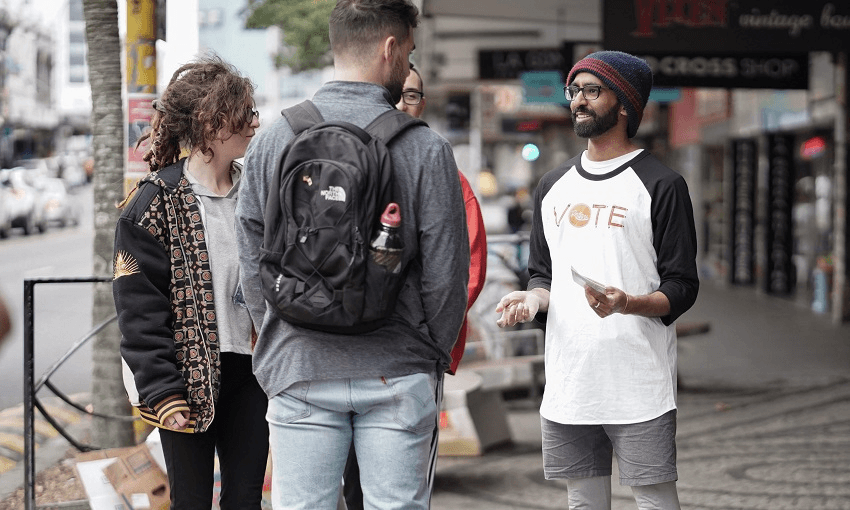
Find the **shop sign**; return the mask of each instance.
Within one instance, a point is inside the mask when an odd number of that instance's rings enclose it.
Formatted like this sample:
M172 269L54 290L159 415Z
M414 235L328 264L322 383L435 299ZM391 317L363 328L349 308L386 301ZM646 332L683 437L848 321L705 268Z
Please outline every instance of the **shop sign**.
M524 99L526 103L551 103L569 105L563 90L565 79L560 71L533 71L520 74L523 85Z
M734 191L731 202L732 235L730 283L742 285L752 285L755 280L754 266L755 254L754 236L755 231L756 161L756 144L754 139L739 139L733 141L733 177Z
M792 259L793 227L792 214L794 175L794 140L792 135L774 134L768 136L768 175L767 188L768 192L766 222L766 235L767 267L765 285L765 291L770 294L786 295L791 292L795 283L794 268Z
M539 132L542 128L542 120L535 119L501 118L501 123L502 133L509 134L518 134L535 132Z
M647 61L653 72L653 86L666 87L737 88L764 89L807 89L809 84L809 73L808 54L798 53L780 55L774 54L750 54L744 55L709 53L703 54L687 54L666 52L640 53L640 57Z
M626 51L630 53L665 52L672 48L684 53L704 53L713 52L743 55L762 52L781 52L794 53L816 51L845 51L850 44L850 3L837 0L811 0L803 2L796 0L604 0L603 5L603 41L605 49Z
M519 79L523 73L538 71L560 71L562 76L566 76L572 64L573 54L573 48L570 44L559 48L514 49L496 50L479 50L479 79Z

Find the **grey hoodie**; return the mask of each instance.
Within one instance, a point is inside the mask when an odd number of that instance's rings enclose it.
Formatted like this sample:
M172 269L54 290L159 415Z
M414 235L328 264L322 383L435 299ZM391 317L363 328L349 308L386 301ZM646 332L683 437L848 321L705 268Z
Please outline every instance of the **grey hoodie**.
M419 253L413 261L394 313L386 325L374 332L358 335L338 335L299 328L279 319L267 306L259 287L258 258L263 239L263 215L268 189L277 161L285 146L294 136L289 125L281 116L252 140L244 160L245 169L236 211L238 248L244 294L252 317L260 332L253 356L254 373L270 398L296 382L361 377L393 377L419 373L443 373L450 364L450 354L464 317L467 294L469 251L464 206L457 168L450 145L445 139L426 127L413 127L402 134L389 146L393 161L397 197L402 210L402 234L405 245ZM393 107L389 93L384 87L369 83L333 81L324 85L312 99L326 120L342 120L364 127L381 113Z

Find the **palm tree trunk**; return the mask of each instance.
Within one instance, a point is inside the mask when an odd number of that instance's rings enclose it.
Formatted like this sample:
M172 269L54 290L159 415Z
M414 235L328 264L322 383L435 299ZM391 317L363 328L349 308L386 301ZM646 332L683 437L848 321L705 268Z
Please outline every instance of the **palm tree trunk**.
M118 23L117 0L83 0L88 55L87 59L92 97L91 123L93 136L94 174L93 178L94 196L94 216L93 275L110 275L112 271L114 229L120 213L115 204L121 201L123 192L125 142L122 90L121 46ZM92 395L95 412L115 416L130 416L130 407L123 387L119 349L120 335L117 323L113 323L98 334L92 349L93 362ZM132 445L134 441L132 425L127 422L94 418L92 444L106 448ZM116 313L110 284L96 285L94 293L93 322L98 324Z

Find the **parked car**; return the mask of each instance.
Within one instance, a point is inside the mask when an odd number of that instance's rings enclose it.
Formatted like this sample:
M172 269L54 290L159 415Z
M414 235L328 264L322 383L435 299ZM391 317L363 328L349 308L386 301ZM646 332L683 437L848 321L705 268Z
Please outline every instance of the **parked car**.
M65 181L60 178L43 178L36 184L40 192L37 200L38 206L41 211L42 220L45 225L55 224L61 227L72 225L76 226L79 222L80 218L80 208L75 196L68 193Z
M67 153L56 157L58 168L58 177L62 178L66 183L68 188L72 188L83 185L87 183L87 177L86 172L83 166L83 162L79 156L71 153Z
M25 235L29 235L37 231L42 233L46 228L42 210L38 206L38 198L39 192L34 183L38 178L36 172L20 167L3 170L0 179L5 197L4 205L12 228L17 227L23 228Z
M35 173L45 177L55 174L55 170L51 170L51 164L46 159L40 158L28 158L16 160L13 167L20 167L35 172Z

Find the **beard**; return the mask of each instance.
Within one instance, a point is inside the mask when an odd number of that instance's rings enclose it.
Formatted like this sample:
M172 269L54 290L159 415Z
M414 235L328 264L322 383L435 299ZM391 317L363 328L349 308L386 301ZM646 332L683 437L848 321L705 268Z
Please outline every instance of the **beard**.
M608 112L604 113L601 117L595 112L584 106L579 106L572 114L572 118L575 134L582 138L592 138L601 135L616 126L618 122L619 110L618 104L611 107ZM577 122L576 117L577 113L584 113L591 116L591 119L583 122Z
M399 65L395 66L391 75L388 83L384 84L390 93L392 100L392 104L395 105L401 101L404 84L410 71L410 64L404 59L399 59Z

